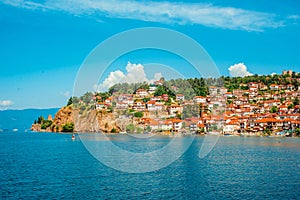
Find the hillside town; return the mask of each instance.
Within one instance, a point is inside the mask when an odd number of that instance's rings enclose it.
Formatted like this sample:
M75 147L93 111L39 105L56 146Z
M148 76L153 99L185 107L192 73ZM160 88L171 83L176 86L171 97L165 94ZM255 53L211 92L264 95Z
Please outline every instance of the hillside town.
M281 75L277 75L238 77L224 77L213 79L207 79L197 78L184 80L180 79L166 81L162 78L152 83L130 84L124 83L111 87L108 92L88 92L80 97L71 97L66 106L59 110L54 119L50 118L45 119L41 116L33 123L32 130L39 131L64 132L93 132L116 133L152 133L168 135L193 134L210 134L236 136L300 136L300 74L290 71L283 71Z
M194 96L188 99L183 93L177 93L174 89L174 95L164 93L159 96L155 95L158 88L164 86L164 81L160 80L148 85L146 88L139 88L132 94L128 94L116 92L106 98L102 97L96 93L92 95L92 101L95 105L94 109L100 112L112 112L117 113L117 118L132 119L131 127L128 125L120 128L122 132L160 132L165 134L176 133L196 133L201 134L212 133L228 135L267 135L290 136L298 134L300 126L300 107L299 103L300 93L300 87L291 83L294 82L300 82L300 78L292 78L294 72L290 71L284 71L282 75L291 81L289 84L271 84L267 85L261 82L256 82L240 83L238 88L231 91L227 87L212 86L208 86L209 91L209 95L203 96ZM79 105L82 101L83 100L79 100Z

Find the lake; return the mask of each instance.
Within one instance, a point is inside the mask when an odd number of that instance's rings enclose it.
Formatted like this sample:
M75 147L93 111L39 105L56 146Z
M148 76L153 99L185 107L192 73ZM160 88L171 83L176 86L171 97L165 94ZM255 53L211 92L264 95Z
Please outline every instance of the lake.
M170 165L152 172L142 173L130 173L118 171L104 165L92 156L78 137L73 142L70 134L19 132L1 132L0 137L0 186L2 199L72 199L169 199L299 199L300 195L300 138L236 137L220 137L215 147L206 157L200 159L198 155L204 136L197 136L185 153ZM170 137L157 136L150 139L139 139L125 135L119 135L108 138L115 144L120 147L139 152L150 151L161 148L172 141ZM182 143L186 142L186 138L177 138ZM141 163L141 166L151 165L151 163Z

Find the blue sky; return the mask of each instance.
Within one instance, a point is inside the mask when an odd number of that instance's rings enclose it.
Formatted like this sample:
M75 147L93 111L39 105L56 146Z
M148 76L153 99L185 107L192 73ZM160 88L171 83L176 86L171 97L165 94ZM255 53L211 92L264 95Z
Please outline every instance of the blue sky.
M299 54L300 38L300 2L296 0L249 0L237 1L233 0L195 1L125 1L115 0L111 1L57 0L30 1L24 0L0 0L0 64L1 69L0 78L0 109L45 108L63 106L72 93L74 81L79 67L89 53L102 41L118 33L135 28L150 27L160 27L175 30L187 35L202 45L217 65L221 75L231 75L228 68L234 65L246 73L261 74L281 73L285 68L300 72L300 58ZM178 65L176 69L180 72L185 72L184 77L193 77L194 74L181 68L185 64L172 55L162 54L152 51L141 53L132 53L121 57L106 73L104 79L112 71L118 70L127 77L126 65L128 68L128 62L135 66L153 62L161 62L170 66ZM248 68L242 70L243 66Z

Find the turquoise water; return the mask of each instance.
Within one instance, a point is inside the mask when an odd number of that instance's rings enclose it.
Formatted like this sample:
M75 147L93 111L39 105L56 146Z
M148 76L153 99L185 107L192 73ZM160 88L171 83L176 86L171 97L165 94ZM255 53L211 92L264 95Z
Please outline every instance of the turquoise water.
M167 167L153 172L138 174L120 172L105 166L89 154L79 139L72 141L69 134L4 132L0 136L0 194L3 199L55 199L59 198L68 199L126 199L130 198L139 199L259 199L299 199L300 195L300 138L263 138L221 137L212 152L206 157L201 159L197 156L204 137L197 137L184 155ZM116 145L132 150L155 149L160 148L171 141L169 137L155 137L149 141L121 135L111 138ZM145 166L148 163L140 163Z

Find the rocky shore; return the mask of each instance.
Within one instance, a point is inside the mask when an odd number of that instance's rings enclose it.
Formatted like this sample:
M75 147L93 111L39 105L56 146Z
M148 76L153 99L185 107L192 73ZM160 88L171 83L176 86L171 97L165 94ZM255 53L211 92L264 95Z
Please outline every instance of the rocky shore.
M77 109L73 109L72 105L61 108L56 114L53 120L51 116L48 116L47 120L44 120L40 123L36 123L32 124L31 129L32 131L43 132L102 132L106 133L117 132L121 132L120 127L116 124L116 119L113 113L109 113L99 112L96 110L86 110L82 113ZM49 126L42 125L47 122ZM72 128L66 129L67 126Z

